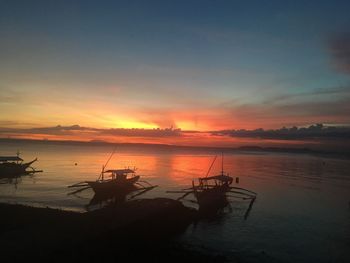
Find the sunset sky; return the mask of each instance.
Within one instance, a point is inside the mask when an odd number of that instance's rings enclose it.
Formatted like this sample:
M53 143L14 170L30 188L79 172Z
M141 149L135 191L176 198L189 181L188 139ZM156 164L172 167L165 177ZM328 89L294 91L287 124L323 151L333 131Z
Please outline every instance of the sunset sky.
M85 127L104 128L164 128L172 126L184 130L209 131L227 129L279 128L283 126L305 126L316 123L335 125L350 125L350 1L344 1L125 1L28 1L0 0L0 127L14 129L78 124Z

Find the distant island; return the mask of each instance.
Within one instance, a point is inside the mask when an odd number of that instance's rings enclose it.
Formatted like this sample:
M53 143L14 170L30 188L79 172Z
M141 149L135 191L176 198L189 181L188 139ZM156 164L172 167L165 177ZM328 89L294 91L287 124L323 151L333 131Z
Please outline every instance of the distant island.
M339 151L329 150L313 149L305 147L263 147L255 145L250 145L235 147L220 147L198 146L175 145L167 144L136 143L116 143L99 140L84 141L64 140L45 140L27 139L5 138L0 138L0 143L10 143L21 144L30 143L39 144L85 146L115 146L119 148L137 148L141 147L146 150L151 151L155 150L177 152L187 151L206 152L215 154L223 152L224 153L250 152L271 153L282 153L303 154L307 154L327 156L333 156L339 158L350 158L350 151Z

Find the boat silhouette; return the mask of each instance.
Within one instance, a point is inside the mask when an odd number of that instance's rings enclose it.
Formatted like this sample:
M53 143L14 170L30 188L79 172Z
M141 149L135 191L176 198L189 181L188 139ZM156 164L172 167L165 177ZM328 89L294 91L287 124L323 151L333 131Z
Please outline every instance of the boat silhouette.
M129 168L104 170L113 155L115 151L113 152L107 161L105 165L103 165L102 170L97 180L93 181L86 181L74 184L67 187L71 188L75 187L79 189L70 193L71 194L75 194L90 188L94 191L95 195L100 196L114 196L120 194L136 191L150 190L158 186L152 185L146 181L140 179L140 175L136 175L136 168L131 169Z
M209 213L215 213L229 205L228 197L238 198L245 200L250 200L249 212L252 206L252 205L256 199L257 193L244 188L231 186L233 182L233 178L224 172L223 165L223 153L222 155L222 166L221 173L217 175L212 176L208 176L212 167L216 160L217 156L216 155L214 159L208 170L206 176L198 178L198 182L197 185L193 179L192 182L192 186L189 188L183 189L179 191L166 191L169 193L184 193L176 200L181 200L191 194L195 197L196 201L191 201L197 203L199 212L204 214Z
M36 158L29 162L23 162L24 160L23 159L19 157L19 151L16 156L0 156L0 177L3 178L14 178L22 175L29 174L37 172L41 172L39 171L34 169L31 165L38 160Z

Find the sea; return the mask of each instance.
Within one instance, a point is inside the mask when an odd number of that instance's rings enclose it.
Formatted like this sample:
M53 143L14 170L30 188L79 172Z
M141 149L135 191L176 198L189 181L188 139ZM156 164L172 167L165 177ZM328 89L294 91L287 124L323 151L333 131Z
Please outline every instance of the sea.
M48 207L83 212L101 207L103 203L90 205L94 193L89 189L76 194L71 194L74 189L67 186L80 182L97 179L104 165L109 169L133 168L145 180L158 187L139 196L128 196L127 199L164 197L176 199L181 195L167 191L179 191L192 185L192 181L207 174L214 175L220 173L223 164L224 171L234 178L234 186L246 188L257 193L257 198L249 211L249 201L229 196L230 205L225 208L214 216L203 219L190 226L184 233L175 239L180 242L196 249L221 255L233 260L238 259L242 262L350 262L350 159L329 155L325 156L299 153L252 151L225 151L224 155L217 149L212 150L196 148L163 147L154 145L117 145L85 143L64 143L4 140L0 142L0 156L15 155L19 150L21 158L28 161L38 158L32 167L43 172L14 179L0 179L0 202L14 203L42 207ZM183 202L186 206L197 208L194 197L189 195ZM209 169L216 157L213 167Z

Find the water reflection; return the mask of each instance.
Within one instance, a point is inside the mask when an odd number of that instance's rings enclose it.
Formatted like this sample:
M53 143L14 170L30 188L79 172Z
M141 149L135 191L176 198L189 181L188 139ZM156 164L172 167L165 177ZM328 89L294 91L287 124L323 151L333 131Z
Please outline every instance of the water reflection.
M21 174L20 175L14 176L3 176L5 175L0 176L0 184L11 184L15 185L16 188L17 186L22 180L22 178L20 178L24 175Z
M237 153L225 156L225 168L231 176L240 178L239 185L264 194L268 197L274 194L279 194L280 191L286 193L293 188L296 194L303 188L325 190L334 187L346 188L350 186L346 171L350 169L349 162L335 159L323 159L316 157L302 155L282 154L255 154ZM34 151L40 160L40 166L45 172L36 176L37 184L33 185L25 184L13 199L24 198L29 202L44 202L50 205L52 200L59 200L59 206L72 209L79 209L83 204L66 196L67 192L66 186L78 181L95 180L112 147L75 146L63 145L37 145L26 144L14 147L21 149L24 158L30 159ZM164 191L188 185L189 180L205 175L213 155L194 153L158 152L156 148L152 151L148 151L141 149L117 149L116 156L111 160L110 167L138 167L138 172L145 178L154 184L162 186L147 194L148 197L159 196L167 196ZM5 154L13 152L13 147L1 147ZM220 170L220 164L215 164L212 170L216 172ZM5 182L15 183L17 180L6 179ZM7 192L4 183L0 192ZM271 199L270 205L276 203ZM49 191L50 197L46 196ZM11 199L11 195L6 197Z
M32 179L35 179L35 172L29 172L31 173L26 172L25 173L13 174L0 174L0 185L14 185L16 190L18 185L18 184L22 183L24 177ZM38 172L37 170L36 172Z
M212 156L208 156L186 155L170 155L168 161L169 159L169 177L173 182L174 184L178 184L183 185L188 184L188 181L193 179L199 176L199 175L203 176L206 172L208 168L211 161Z
M142 188L138 188L136 187L132 189L133 188L125 189L124 191L100 193L95 193L91 200L89 202L86 206L87 211L88 210L92 210L96 208L96 205L99 209L100 208L108 206L117 206L133 199L141 196L147 192L150 191L156 187L157 186L151 186L153 187Z
M127 189L129 190L110 193L111 192L101 193L103 192L95 193L94 195L87 205L86 206L87 210L91 210L94 206L98 205L99 207L100 208L107 205L115 204L115 205L123 203L127 201L127 195L136 190L137 189Z
M198 204L199 206L198 211L199 215L199 219L209 219L213 220L219 218L223 216L228 212L232 212L232 208L229 201L225 195L222 195L217 198L209 205Z

